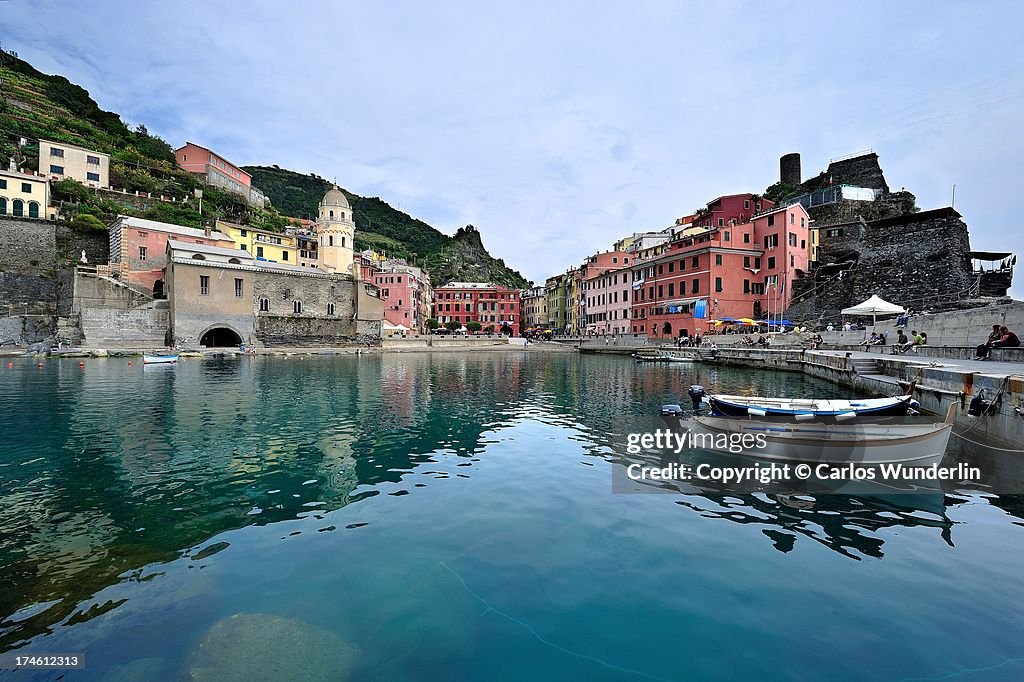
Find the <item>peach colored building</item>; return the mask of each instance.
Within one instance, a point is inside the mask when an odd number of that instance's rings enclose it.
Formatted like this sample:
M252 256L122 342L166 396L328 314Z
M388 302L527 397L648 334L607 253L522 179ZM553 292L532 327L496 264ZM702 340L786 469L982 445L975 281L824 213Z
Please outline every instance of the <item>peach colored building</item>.
M251 204L263 207L265 203L265 197L261 191L252 186L250 174L239 168L211 150L191 142L187 143L175 151L176 160L179 166L190 173L199 176L205 184L224 189L243 196Z
M609 334L630 333L630 300L631 280L630 265L631 257L629 253L622 251L612 251L593 255L580 269L582 290L584 325L584 334Z
M134 288L161 298L164 294L164 273L167 263L167 245L169 238L183 243L190 243L229 248L235 248L230 236L215 231L198 229L127 216L119 216L109 227L109 272Z

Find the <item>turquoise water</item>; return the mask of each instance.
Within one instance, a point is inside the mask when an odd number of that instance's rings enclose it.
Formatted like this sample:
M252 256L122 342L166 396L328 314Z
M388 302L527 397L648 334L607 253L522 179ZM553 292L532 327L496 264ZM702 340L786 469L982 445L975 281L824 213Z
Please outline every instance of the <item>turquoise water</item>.
M258 679L318 679L443 680L917 679L1018 680L1024 676L1024 505L1021 498L958 486L894 498L824 495L808 510L779 495L694 491L687 494L612 494L611 433L684 393L694 380L717 390L836 396L841 390L800 375L680 366L635 366L624 358L512 353L186 360L176 368L131 366L122 360L22 362L0 367L0 648L35 653L85 652L86 668L66 672L64 679ZM1020 464L1000 459L994 465L1011 471Z

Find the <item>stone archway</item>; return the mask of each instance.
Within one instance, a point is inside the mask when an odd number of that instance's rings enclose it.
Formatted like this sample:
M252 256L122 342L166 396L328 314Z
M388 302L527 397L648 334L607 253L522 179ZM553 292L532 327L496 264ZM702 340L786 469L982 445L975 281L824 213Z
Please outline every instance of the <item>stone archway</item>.
M204 332L200 338L200 345L208 348L219 347L237 347L242 344L241 336L234 330L224 326L213 327Z

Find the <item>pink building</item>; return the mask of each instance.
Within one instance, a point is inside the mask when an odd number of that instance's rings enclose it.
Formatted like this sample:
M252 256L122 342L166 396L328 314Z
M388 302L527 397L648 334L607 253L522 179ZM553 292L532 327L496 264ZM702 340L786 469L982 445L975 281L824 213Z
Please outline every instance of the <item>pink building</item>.
M393 325L401 325L415 332L425 332L425 323L430 311L429 302L426 298L429 289L422 270L413 266L391 263L386 263L380 271L374 274L373 282L380 289L380 297L384 302L384 319Z
M724 227L733 224L740 224L748 221L752 215L765 211L774 207L774 202L751 193L738 194L721 196L710 202L693 217L693 225L700 227Z
M234 248L234 244L229 236L219 232L186 227L133 217L119 216L109 227L109 274L118 276L122 281L137 289L158 297L163 297L164 270L167 264L167 240L172 239L183 242Z
M763 320L770 312L773 318L788 308L794 280L806 273L809 253L809 216L800 203L790 206L768 209L743 224L710 227L704 232L677 237L664 254L635 262L632 266L632 297L631 330L635 333L646 333L652 338L669 339L723 329L713 324L713 320L749 318Z
M628 333L630 329L630 292L631 288L630 275L630 266L631 254L621 251L612 251L593 255L581 268L582 291L585 320L584 334L611 334Z
M208 185L219 187L243 196L250 201L251 183L251 176L219 155L206 148L187 141L185 145L175 151L176 160L179 166L191 173L202 177L202 181Z

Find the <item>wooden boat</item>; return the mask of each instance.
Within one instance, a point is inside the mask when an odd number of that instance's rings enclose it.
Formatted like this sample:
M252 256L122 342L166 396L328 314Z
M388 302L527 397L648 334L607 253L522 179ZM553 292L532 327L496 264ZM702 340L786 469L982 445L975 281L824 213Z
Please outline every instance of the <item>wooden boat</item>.
M749 447L739 453L760 459L818 463L871 465L895 463L913 463L917 465L928 465L940 462L945 452L955 419L957 404L953 402L943 422L915 422L905 419L883 419L871 422L855 415L843 423L799 422L788 423L781 419L739 418L708 416L695 416L682 420L681 425L690 431L699 447L716 451L719 447L706 447L708 443L738 442L745 436L746 443L764 439L764 447Z
M179 355L177 354L172 354L170 355L144 355L144 364L174 364L178 361Z
M683 356L677 356L665 351L656 353L634 353L632 356L637 363L661 363L674 362L687 363L695 361L693 357Z
M753 397L726 395L709 395L708 399L711 405L713 415L724 416L791 416L811 418L820 417L834 417L852 414L860 416L904 416L913 408L917 406L911 395L907 395L885 398L846 400L820 399L798 399Z

